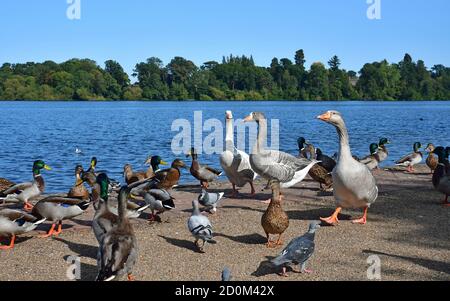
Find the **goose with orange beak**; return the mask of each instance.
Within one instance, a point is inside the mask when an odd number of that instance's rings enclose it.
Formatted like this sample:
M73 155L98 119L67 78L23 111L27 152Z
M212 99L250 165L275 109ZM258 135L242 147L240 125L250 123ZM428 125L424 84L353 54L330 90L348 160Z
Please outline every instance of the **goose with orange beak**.
M355 160L352 156L349 144L349 136L342 114L336 111L329 111L317 117L320 120L332 125L336 128L339 138L340 144L337 164L332 173L333 181L333 192L337 204L337 208L331 217L325 218L321 218L322 221L331 225L335 225L339 223L338 214L345 208L360 208L364 209L364 216L353 221L354 224L366 224L367 220L367 213L369 208L376 200L378 196L378 188L374 177L366 165Z

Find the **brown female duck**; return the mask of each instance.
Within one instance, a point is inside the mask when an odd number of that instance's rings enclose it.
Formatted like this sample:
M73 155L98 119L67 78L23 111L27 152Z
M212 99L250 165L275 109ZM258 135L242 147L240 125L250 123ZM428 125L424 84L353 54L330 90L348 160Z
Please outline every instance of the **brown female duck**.
M75 169L75 177L76 179L75 184L70 190L68 194L69 199L70 198L75 198L83 200L89 200L89 192L85 186L84 187L84 182L81 178L81 174L85 171L83 171L83 167L81 165L77 165Z
M161 157L157 156L152 156L154 157L149 157L145 162L146 165L149 165L149 168L145 171L138 171L134 172L131 165L127 163L124 167L124 170L123 175L124 173L125 182L129 185L133 183L141 181L150 178L154 177L155 173L155 172L159 170L159 165L167 165L167 163L163 161Z
M429 168L430 168L431 172L431 174L433 174L437 167L439 163L438 158L434 155L435 147L434 145L430 143L425 150L426 151L429 153L428 158L427 156L426 163Z
M16 185L16 184L4 178L0 178L0 191L2 191L6 190L15 185Z
M266 211L262 216L261 223L267 238L267 248L276 247L282 245L281 239L282 235L286 230L289 226L289 217L283 209L281 203L280 184L275 181L271 181L271 186L273 193L272 199ZM270 234L275 235L279 235L278 240L274 242L270 240Z
M180 168L186 168L186 164L181 160L177 159L172 162L171 168L159 171L155 174L155 178L159 181L157 185L156 184L157 188L162 189L171 189L176 186L178 185L179 180L181 176L181 173Z
M201 165L198 160L198 156L194 148L191 148L191 152L190 153L187 157L191 156L192 158L192 164L190 169L191 175L200 181L202 187L207 188L208 188L210 182L214 181L215 180L220 176L222 175L222 172L210 167L206 165Z

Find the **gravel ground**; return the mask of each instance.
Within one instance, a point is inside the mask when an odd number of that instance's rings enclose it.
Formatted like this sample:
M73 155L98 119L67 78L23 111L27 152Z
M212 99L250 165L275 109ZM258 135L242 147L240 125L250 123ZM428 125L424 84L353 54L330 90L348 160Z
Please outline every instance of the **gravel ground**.
M282 249L266 249L264 233L259 220L267 206L259 202L270 197L270 191L262 191L263 183L257 183L260 191L255 200L248 196L249 187L242 188L243 196L239 199L224 199L216 215L210 216L218 244L206 246L206 254L199 254L185 225L190 214L190 204L200 190L194 186L179 187L174 193L177 209L162 215L162 222L149 224L146 213L133 222L139 245L139 258L134 273L137 280L219 280L223 267L227 266L232 270L233 280L267 281L278 280L354 280L367 281L368 256L378 255L381 261L381 280L450 280L450 229L449 225L450 209L441 205L442 196L433 189L427 168L420 166L416 174L410 175L395 169L376 171L380 194L377 201L370 210L368 224L364 226L352 225L347 219L359 216L362 212L344 209L340 225L333 227L323 227L316 233L316 251L309 264L314 273L309 275L291 273L289 278L281 278L267 261L279 254ZM65 259L69 256L79 256L81 260L81 281L95 280L97 243L89 227L93 212L91 207L85 214L65 224L63 233L58 238L46 239L36 238L37 234L47 230L50 224L43 224L35 232L19 237L15 249L11 251L0 251L1 266L0 281L17 280L21 281L36 280L67 280L66 272L69 265ZM309 221L330 215L335 207L332 195L318 192L318 184L306 180L295 187L286 191L283 206L290 218L290 226L284 236L285 244L306 231ZM211 190L230 192L230 186L226 183L215 183Z

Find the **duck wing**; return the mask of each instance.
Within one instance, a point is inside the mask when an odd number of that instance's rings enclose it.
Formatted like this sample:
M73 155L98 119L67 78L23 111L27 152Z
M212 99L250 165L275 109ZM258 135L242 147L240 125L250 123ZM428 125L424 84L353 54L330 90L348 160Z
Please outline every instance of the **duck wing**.
M4 195L7 195L21 191L22 191L33 186L34 183L32 182L24 182L26 183L21 183L13 186L7 189L0 194Z
M407 155L400 159L401 160L396 161L396 164L401 164L409 162L411 162L414 158L416 154L417 153L411 153Z

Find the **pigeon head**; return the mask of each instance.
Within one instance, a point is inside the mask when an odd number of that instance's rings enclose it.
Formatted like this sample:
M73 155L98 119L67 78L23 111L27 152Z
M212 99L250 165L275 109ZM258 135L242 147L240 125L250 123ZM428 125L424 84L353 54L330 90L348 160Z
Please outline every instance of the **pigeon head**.
M321 222L319 221L314 221L310 223L308 232L311 233L315 233L315 231L321 227Z

